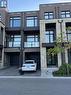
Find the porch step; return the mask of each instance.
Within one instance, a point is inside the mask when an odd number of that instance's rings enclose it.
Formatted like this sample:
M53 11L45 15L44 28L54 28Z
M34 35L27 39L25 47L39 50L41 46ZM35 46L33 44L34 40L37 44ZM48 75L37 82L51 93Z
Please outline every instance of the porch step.
M53 67L51 68L45 68L41 70L41 77L53 77L53 73L52 75L53 71L55 71L59 69L57 67Z
M58 70L58 68L47 68L47 76L49 77L53 77L53 73L52 75L53 72Z

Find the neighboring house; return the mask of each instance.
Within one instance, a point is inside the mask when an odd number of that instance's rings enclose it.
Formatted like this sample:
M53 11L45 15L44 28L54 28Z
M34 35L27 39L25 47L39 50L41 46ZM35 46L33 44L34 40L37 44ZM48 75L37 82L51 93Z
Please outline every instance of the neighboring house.
M48 57L46 52L49 48L54 47L54 42L58 36L60 32L64 32L64 36L65 34L67 36L67 40L71 40L71 33L70 31L66 31L66 27L71 26L71 3L62 3L46 4L42 4L39 6L39 10L35 11L17 12L9 12L7 9L7 0L0 0L0 21L1 19L0 26L0 61L0 68L3 68L7 66L21 66L24 61L28 59L28 60L32 59L36 61L37 63L37 69L41 69L39 70L50 68L48 67L52 67L52 68L61 66L62 62L62 55L60 53L57 55L53 57L52 55ZM67 63L71 63L70 58L71 60L71 50L67 51L65 51L65 59Z

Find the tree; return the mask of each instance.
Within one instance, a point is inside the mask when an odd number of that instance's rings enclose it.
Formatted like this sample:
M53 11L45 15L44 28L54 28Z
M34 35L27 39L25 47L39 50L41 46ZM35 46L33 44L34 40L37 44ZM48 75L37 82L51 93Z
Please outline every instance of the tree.
M53 48L48 49L47 54L49 55L47 56L52 55L53 56L59 53L60 53L63 55L64 60L65 59L65 53L64 55L65 50L67 50L71 48L71 41L69 41L65 38L67 38L67 36L64 37L64 39L62 35L64 35L64 31L63 33L61 32L58 37L54 42L55 44ZM66 30L71 32L71 27L68 27ZM67 73L69 76L68 64L67 66ZM65 61L65 60L64 61L63 64L67 63ZM67 40L62 40L65 39Z

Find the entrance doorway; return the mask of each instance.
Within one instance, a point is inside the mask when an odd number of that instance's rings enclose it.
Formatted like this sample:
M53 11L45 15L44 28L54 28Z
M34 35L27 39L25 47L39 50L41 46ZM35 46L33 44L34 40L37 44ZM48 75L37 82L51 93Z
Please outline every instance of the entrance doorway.
M58 60L57 55L51 55L53 54L48 55L48 50L47 48L47 52L46 56L47 54L46 58L47 62L47 67L59 66L58 65Z
M51 56L53 55L48 55L47 58L47 66L57 66L57 62L58 64L57 59L57 55Z

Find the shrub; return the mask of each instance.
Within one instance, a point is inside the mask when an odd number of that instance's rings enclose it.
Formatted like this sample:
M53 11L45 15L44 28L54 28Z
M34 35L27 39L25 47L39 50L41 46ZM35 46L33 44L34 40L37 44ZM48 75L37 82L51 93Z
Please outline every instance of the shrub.
M62 64L59 69L58 71L54 71L53 74L55 76L71 76L71 64Z

